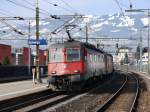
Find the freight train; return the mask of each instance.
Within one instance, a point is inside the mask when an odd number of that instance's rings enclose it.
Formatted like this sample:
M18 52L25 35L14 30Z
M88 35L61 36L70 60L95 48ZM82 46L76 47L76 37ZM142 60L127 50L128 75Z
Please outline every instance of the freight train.
M49 48L49 54L48 73L48 87L55 91L64 90L78 90L82 88L88 80L97 78L101 79L104 77L105 77L113 72L113 59L112 55L105 52L88 43L85 43L77 41L66 41L68 42L52 44Z

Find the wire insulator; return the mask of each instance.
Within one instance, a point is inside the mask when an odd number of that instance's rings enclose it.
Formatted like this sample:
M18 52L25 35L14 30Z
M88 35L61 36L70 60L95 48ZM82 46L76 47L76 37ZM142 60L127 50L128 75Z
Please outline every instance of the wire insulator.
M132 9L132 4L130 4L130 9Z

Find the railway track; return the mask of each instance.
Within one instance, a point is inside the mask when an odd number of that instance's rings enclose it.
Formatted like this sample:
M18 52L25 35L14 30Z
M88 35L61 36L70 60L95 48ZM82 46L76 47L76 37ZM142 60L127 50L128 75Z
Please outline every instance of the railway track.
M116 75L116 77L106 83L102 85L100 85L93 89L87 92L83 95L81 97L75 98L74 99L60 105L55 106L51 108L47 108L46 111L48 111L52 112L50 111L54 112L52 111L59 112L63 112L61 111L66 112L95 112L97 105L102 105L104 101L106 101L112 94L113 93L117 91L120 87L121 85L122 87L122 83L123 85L125 80L126 82L126 78L123 74L123 76L119 75ZM113 87L112 85L113 82Z
M72 94L62 94L51 98L47 98L46 100L38 102L39 103L32 104L23 108L15 110L17 111L15 112L28 112L26 111L31 112L35 112L44 110L49 107L50 107L59 103L67 100L75 96L77 94L74 93Z
M47 108L55 107L56 105L60 105L60 104L65 102L65 101L69 102L67 101L78 98L84 96L89 89L92 89L90 88L86 89L82 91L79 91L71 93L57 92L58 93L44 94L46 95L42 94L37 96L38 97L33 98L30 100L25 100L27 101L21 100L21 103L19 103L11 104L5 107L3 105L3 108L0 108L0 112L2 111L5 112L9 111L22 112L33 112L42 111L46 109Z
M53 92L49 90L45 90L45 91L40 92L28 95L23 96L21 97L10 99L5 101L1 101L0 104L0 112L5 112L10 111L8 112L12 111L25 107L29 105L34 104L43 100L48 99L46 98L51 98L59 95L61 93L53 93Z
M98 112L105 112L103 111L110 112L122 112L120 111L130 112L135 111L135 103L138 97L139 89L139 83L137 78L132 74L131 74L129 75L128 76L128 81L125 83L124 84L115 94L106 101L105 102L103 105L101 105L97 111Z
M37 96L30 99L26 100L21 99L21 102L11 103L10 104L5 106L0 104L0 111L7 111L24 112L28 111L29 112L46 111L69 112L80 112L84 111L89 112L96 112L109 111L114 112L118 111L122 111L124 108L125 112L127 108L128 107L128 111L130 112L134 109L134 105L137 97L138 96L138 92L137 92L135 96L135 91L139 91L137 90L139 89L135 87L139 84L134 81L135 77L131 76L121 75L116 75L115 78L102 85L98 86L98 85L93 89L89 88L84 91L69 93L60 92L54 93L49 91L44 94L42 92L40 96L39 93ZM134 102L127 106L123 105L124 104L130 104L122 100L123 99L127 99L127 98L131 100L128 102ZM116 107L117 108L112 108L112 107ZM122 101L122 105L121 107L121 104ZM129 89L128 90L128 91L125 90ZM7 103L9 102L4 102Z
M71 93L57 92L55 93L49 90L47 90L43 92L38 93L29 95L28 96L24 96L17 98L12 99L2 102L0 102L0 112L14 111L17 112L36 111L34 112L39 111L40 111L44 110L48 108L55 107L55 106L70 100L71 99L75 99L83 96L88 93L86 92L92 89L91 88L95 87L96 86L97 88L97 85L92 85L91 87L87 88L84 89L86 90ZM103 81L107 83L109 81L105 81L105 80ZM101 83L103 83L102 81Z
M73 97L79 94L79 92L69 93L59 92L53 93L49 93L49 94L46 92L44 92L45 94L42 93L37 96L33 98L29 99L26 100L26 96L25 98L21 98L21 100L19 104L18 101L20 98L19 99L15 99L16 101L16 103L12 103L8 104L10 102L6 101L8 102L5 102L5 105L1 105L0 110L0 112L5 112L9 111L10 112L10 111L21 112L31 112L35 111L35 112L44 110L45 109L52 106L60 103L72 98Z
M55 107L46 109L46 111L65 112L86 112L102 112L106 111L117 112L124 111L131 112L134 108L135 102L138 95L138 81L139 80L135 81L135 77L129 75L125 75L121 74L122 75L117 75L119 76L107 84L104 85L104 87L98 87L79 98L71 101L67 103L56 106ZM119 104L114 105L112 105L112 107L116 107L115 109L110 108L110 106L113 102L115 104L114 101L115 101ZM121 105L120 102L115 100L120 99L121 102L122 100L122 107L118 106ZM128 102L123 101L123 99L127 100ZM121 95L122 93L122 97L120 97ZM125 105L126 103L126 107ZM127 90L129 91L126 91ZM127 95L124 95L125 94Z
M55 92L55 93L49 90L44 91L37 93L31 94L26 96L26 95L21 97L15 98L0 102L0 112L14 111L17 112L36 111L41 111L45 109L46 108L50 107L54 105L56 105L69 99L79 94L84 94L85 91L89 91L87 90L91 88L86 88L84 91L71 93L67 92L69 93L61 92Z

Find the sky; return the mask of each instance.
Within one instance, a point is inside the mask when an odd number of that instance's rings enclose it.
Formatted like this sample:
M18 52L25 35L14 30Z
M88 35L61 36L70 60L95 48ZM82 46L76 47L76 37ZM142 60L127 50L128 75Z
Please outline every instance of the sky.
M115 1L117 0L39 0L39 4L40 10L41 8L43 13L44 11L44 14L40 14L41 18L43 16L49 16L49 14L63 15L64 14L73 14L75 13L87 15L99 15L110 14L119 13L121 12L116 2ZM3 14L5 13L5 16L14 16L33 17L35 16L35 10L34 12L35 6L35 1L37 0L0 0L0 15L3 16L4 16ZM150 8L150 0L118 0L120 5L123 10L123 11L129 7L131 1L133 8ZM19 6L17 6L10 2L11 1L12 1L16 3L19 3L27 7L30 7L34 10L30 10ZM51 4L56 4L59 6L54 6Z
M39 6L41 10L40 17L49 17L51 14L56 15L65 15L79 13L77 14L90 15L96 15L100 16L104 15L108 15L108 14L112 15L116 13L121 13L120 9L117 3L115 2L118 1L119 3L119 4L123 11L130 8L129 7L131 2L133 6L133 8L139 9L148 8L150 9L150 0L39 0ZM0 17L12 17L16 16L25 17L35 17L35 4L36 0L0 0ZM11 26L12 25L17 26L15 27L22 25L22 22L20 25L19 22L12 21ZM26 24L26 29L28 29L28 21L22 21ZM11 22L11 21L7 21L8 23ZM8 35L12 36L11 34ZM55 3L55 7L54 5ZM0 27L2 27L1 25ZM24 8L25 7L27 8Z

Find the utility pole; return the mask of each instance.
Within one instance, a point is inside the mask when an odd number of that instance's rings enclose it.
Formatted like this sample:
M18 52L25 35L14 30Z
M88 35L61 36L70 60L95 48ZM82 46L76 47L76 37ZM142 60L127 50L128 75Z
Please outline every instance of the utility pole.
M43 82L41 80L40 73L39 60L39 44L36 44L36 72L37 82L39 83ZM39 41L39 13L38 0L37 0L36 5L36 40Z
M142 29L140 29L140 71L142 71Z
M28 43L28 72L29 76L31 72L30 73L31 69L30 71L31 65L31 55L30 44ZM30 26L30 22L29 20L29 25L28 32L29 30L28 34L29 33L28 37L28 41L30 40L30 28L31 30Z
M88 43L88 24L86 22L86 43Z
M150 36L149 32L150 28L150 8L148 11L148 74L150 74Z

